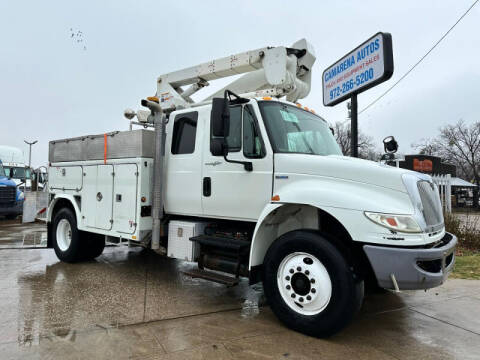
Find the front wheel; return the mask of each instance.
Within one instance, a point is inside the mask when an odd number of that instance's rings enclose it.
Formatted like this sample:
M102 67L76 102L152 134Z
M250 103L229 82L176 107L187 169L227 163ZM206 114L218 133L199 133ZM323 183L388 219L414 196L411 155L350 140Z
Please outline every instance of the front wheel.
M272 244L266 255L264 263L264 287L266 296L271 308L278 318L289 327L304 334L319 337L327 337L339 331L350 322L353 316L360 306L363 299L363 282L356 280L353 272L342 254L323 236L315 232L298 230L283 235Z

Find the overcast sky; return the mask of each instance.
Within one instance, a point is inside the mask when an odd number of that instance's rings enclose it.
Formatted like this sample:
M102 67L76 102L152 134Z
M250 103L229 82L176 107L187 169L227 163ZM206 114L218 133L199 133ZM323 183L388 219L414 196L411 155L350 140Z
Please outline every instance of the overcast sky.
M391 32L393 39L395 70L392 79L358 96L359 108L363 108L405 73L443 34L473 2L473 0L399 1L240 1L182 1L68 1L0 1L0 97L1 113L0 144L20 147L28 155L23 139L40 141L34 147L32 161L35 166L47 164L49 140L128 129L128 122L123 116L123 110L128 107L136 109L141 98L154 94L156 76L232 54L265 46L288 45L303 37L313 44L317 58L313 71L312 90L309 96L301 102L332 122L345 120L347 112L345 102L329 109L322 105L322 70L378 31ZM391 92L359 117L360 130L372 136L379 147L384 136L393 135L398 139L401 153L409 153L411 143L436 134L439 127L462 118L468 122L479 120L480 92L480 5L477 5L432 54ZM71 37L70 29L83 35Z

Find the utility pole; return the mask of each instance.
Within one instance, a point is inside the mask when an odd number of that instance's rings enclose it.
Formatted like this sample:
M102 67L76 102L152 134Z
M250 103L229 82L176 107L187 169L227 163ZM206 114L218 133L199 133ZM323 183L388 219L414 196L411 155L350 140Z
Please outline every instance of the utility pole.
M38 141L39 140L32 141L34 142L29 142L25 140L24 141L28 146L29 144L29 169L31 169L31 151L32 145L36 144Z
M347 103L348 112L348 116L351 121L351 126L350 137L351 135L350 145L351 157L358 157L358 110L357 93L351 96L351 101Z

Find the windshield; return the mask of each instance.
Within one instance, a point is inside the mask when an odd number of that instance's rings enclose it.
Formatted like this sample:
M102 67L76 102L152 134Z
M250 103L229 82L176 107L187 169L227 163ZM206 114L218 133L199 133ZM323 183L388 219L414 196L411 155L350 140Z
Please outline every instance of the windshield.
M0 177L6 176L4 169L2 164L0 162Z
M274 151L280 153L298 153L320 155L342 155L341 151L326 121L314 114L294 106L277 102L263 101L259 103L261 111Z
M6 176L10 177L14 179L25 179L26 177L26 172L25 168L21 167L5 167L5 170Z

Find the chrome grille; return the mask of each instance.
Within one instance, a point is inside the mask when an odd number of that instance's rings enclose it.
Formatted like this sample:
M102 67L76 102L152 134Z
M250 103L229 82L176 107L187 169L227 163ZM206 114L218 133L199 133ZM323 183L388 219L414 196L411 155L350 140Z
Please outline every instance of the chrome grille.
M432 183L428 181L422 180L417 183L418 188L422 205L424 218L427 226L436 228L439 225L443 224L443 220L442 207L437 187Z
M15 202L16 198L16 188L13 186L0 186L0 203L10 203Z

